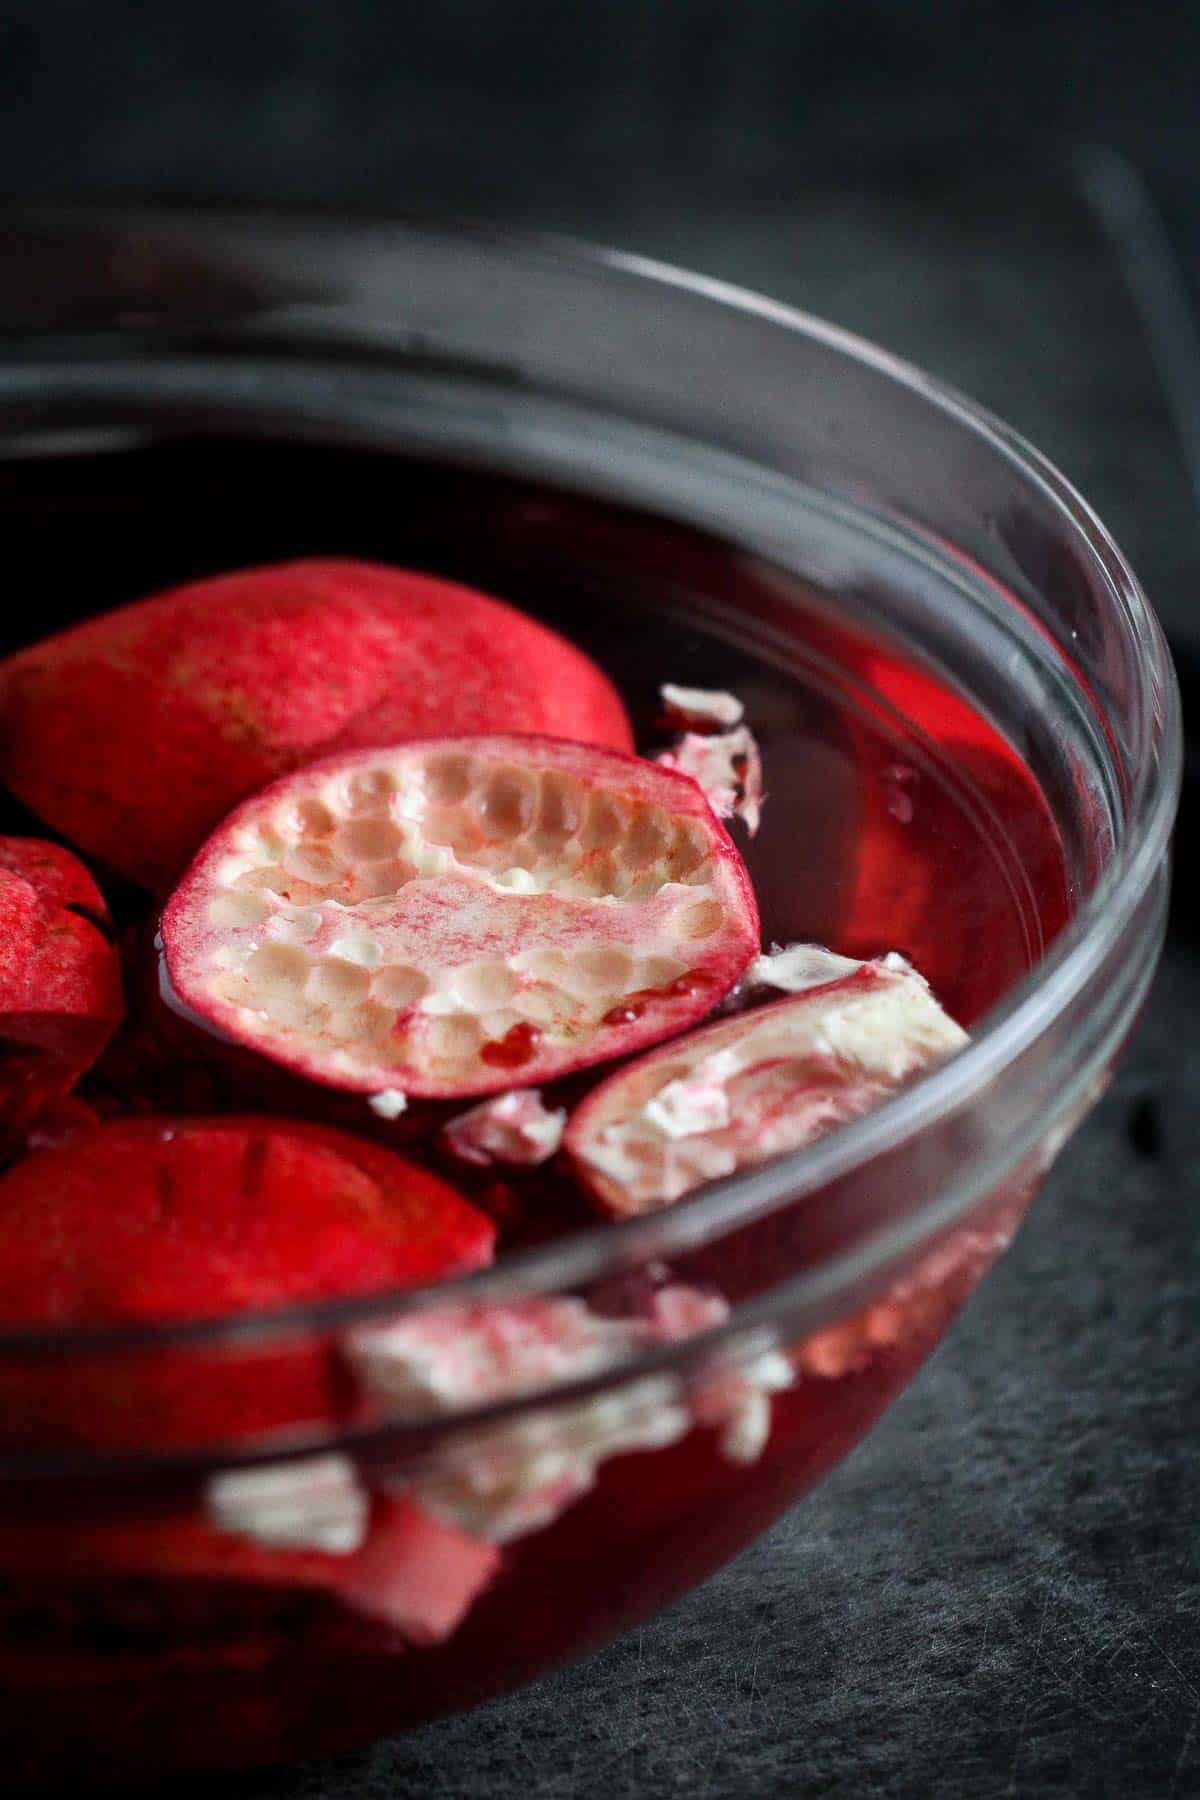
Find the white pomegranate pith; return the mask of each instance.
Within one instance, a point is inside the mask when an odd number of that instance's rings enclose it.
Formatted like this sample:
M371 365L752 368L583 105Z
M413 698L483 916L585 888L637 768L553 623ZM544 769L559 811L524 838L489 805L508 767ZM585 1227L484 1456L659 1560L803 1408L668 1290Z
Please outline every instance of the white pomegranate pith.
M369 1495L358 1480L353 1464L345 1457L332 1453L273 1466L226 1470L210 1478L205 1489L206 1509L214 1528L249 1539L268 1549L310 1549L343 1556L357 1551L365 1541L370 1507Z
M660 687L660 695L672 718L698 729L728 729L739 724L743 720L744 710L743 703L728 691L698 689L667 683Z

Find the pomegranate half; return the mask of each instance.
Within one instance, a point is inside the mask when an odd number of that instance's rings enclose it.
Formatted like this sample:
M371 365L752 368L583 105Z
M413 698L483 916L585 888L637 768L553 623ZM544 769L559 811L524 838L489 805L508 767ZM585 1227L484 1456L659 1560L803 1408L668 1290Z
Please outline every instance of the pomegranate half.
M693 1025L729 990L757 948L757 914L747 869L698 787L689 778L616 752L541 737L497 736L424 741L329 759L278 782L240 807L207 842L165 908L161 930L166 976L177 1002L223 1034L324 1085L374 1096L452 1098L532 1085L640 1048Z

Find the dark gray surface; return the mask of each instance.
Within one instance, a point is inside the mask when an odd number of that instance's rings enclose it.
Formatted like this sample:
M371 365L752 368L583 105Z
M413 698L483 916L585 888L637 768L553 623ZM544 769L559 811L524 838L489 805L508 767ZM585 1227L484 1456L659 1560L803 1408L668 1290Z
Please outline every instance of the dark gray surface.
M784 1793L948 1796L1200 1794L1200 1566L1197 1554L1200 1398L1194 1347L1200 1318L1197 1160L1200 1155L1200 966L1189 950L1187 914L1117 1084L1060 1163L1014 1248L903 1401L828 1484L725 1572L628 1639L508 1700L341 1762L232 1785L228 1800L358 1800L416 1794L549 1800ZM1166 614L1187 625L1200 561L1186 482L1130 309L1084 214L1058 193L1014 197L1004 180L943 174L890 194L850 187L672 216L646 204L596 209L595 227L630 244L772 290L882 338L999 409L1060 461L1116 527Z

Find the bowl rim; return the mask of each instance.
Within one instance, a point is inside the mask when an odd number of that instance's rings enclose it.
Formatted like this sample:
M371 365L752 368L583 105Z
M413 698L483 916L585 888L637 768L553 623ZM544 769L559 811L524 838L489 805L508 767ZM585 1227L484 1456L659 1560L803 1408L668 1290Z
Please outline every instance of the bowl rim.
M490 1268L416 1289L158 1324L0 1328L0 1357L60 1358L100 1352L132 1353L183 1344L222 1345L307 1330L340 1331L447 1305L575 1290L607 1275L670 1257L843 1177L979 1094L1049 1028L1109 956L1165 868L1182 775L1182 729L1178 689L1164 635L1134 573L1094 510L1053 463L995 415L906 360L833 323L752 290L645 256L556 234L396 213L385 216L183 203L122 206L52 203L0 206L0 219L88 234L100 227L220 228L243 235L250 249L255 229L283 224L299 232L373 234L384 228L555 263L596 282L620 278L652 296L656 289L672 290L808 338L885 378L990 448L1037 485L1096 567L1139 652L1141 709L1152 722L1156 751L1134 770L1112 859L1044 959L989 1012L967 1047L874 1110L813 1145L705 1187L662 1212L592 1226L533 1249L508 1254ZM793 1305L851 1287L895 1251L878 1227L783 1285ZM918 1243L970 1208L979 1191L973 1186L954 1206L938 1193L914 1210L907 1236ZM686 1340L689 1355L728 1337L748 1315L758 1319L779 1289L734 1308L728 1325ZM665 1366L673 1357L644 1353L621 1364L621 1378ZM56 330L6 336L0 364L20 345L73 335ZM530 1390L519 1398L522 1406L546 1390Z

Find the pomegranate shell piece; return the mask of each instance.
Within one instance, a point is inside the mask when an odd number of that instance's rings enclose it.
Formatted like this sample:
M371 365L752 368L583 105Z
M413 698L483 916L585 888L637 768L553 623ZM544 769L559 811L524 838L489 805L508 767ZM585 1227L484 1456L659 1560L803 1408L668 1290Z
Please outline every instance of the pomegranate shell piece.
M529 1086L635 1050L694 1025L728 991L757 949L757 913L746 867L697 786L688 778L620 753L543 738L499 736L421 742L331 759L284 779L240 807L206 844L164 910L162 935L166 975L178 1003L220 1032L321 1083L363 1093L455 1098Z
M429 735L517 728L628 749L633 739L621 699L601 671L576 647L509 605L429 575L348 560L319 559L258 568L199 581L111 611L17 653L0 666L0 777L24 802L81 848L157 893L165 892L207 835L239 800L291 769L336 751Z
M625 1217L660 1209L703 1184L810 1144L838 1125L871 1111L908 1079L965 1045L966 1033L944 1013L922 978L897 956L857 965L808 946L810 960L826 956L835 978L790 997L711 1025L646 1055L600 1084L574 1112L563 1145L582 1182L605 1212Z
M61 1100L98 1055L124 1015L118 955L109 938L106 906L90 875L70 852L53 844L25 838L0 838L0 1127L7 1134L25 1129L45 1106Z

